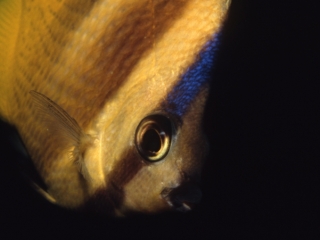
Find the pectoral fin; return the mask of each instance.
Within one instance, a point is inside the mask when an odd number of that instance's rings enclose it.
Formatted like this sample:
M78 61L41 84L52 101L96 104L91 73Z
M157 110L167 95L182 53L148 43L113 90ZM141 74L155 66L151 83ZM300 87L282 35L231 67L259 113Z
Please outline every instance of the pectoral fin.
M53 101L44 95L38 92L34 91L30 91L30 93L33 98L35 107L37 108L37 111L42 118L41 120L45 121L45 124L50 131L54 134L59 136L58 138L63 147L74 147L71 157L72 161L79 165L79 170L84 177L86 177L86 171L84 161L84 154L87 148L92 142L92 137L89 135L84 133L75 119L70 116L66 111Z

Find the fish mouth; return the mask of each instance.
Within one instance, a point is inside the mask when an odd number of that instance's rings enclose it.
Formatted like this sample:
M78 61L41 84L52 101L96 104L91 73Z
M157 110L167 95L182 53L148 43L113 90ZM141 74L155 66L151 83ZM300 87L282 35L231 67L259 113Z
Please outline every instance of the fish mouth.
M202 193L198 185L188 182L187 183L183 183L177 187L173 188L165 188L161 193L162 198L165 200L170 207L177 211L183 212L187 212L193 209L195 205L199 203L202 197Z

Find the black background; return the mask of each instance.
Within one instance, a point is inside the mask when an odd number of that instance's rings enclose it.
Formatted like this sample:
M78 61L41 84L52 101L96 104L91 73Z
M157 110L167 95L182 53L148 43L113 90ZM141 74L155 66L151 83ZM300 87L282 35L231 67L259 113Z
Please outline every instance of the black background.
M23 238L33 236L50 239L73 238L101 238L112 239L116 238L183 239L292 239L317 239L320 228L319 205L319 129L319 108L317 102L319 88L316 83L319 79L318 68L319 21L317 5L310 5L311 1L256 1L234 0L229 12L212 76L212 86L205 116L205 130L210 141L211 150L203 176L203 201L191 214L170 214L122 219L81 215L52 205L44 200L28 186L13 163L19 157L7 140L9 128L1 123L1 139L0 184L1 188L0 225L0 235Z

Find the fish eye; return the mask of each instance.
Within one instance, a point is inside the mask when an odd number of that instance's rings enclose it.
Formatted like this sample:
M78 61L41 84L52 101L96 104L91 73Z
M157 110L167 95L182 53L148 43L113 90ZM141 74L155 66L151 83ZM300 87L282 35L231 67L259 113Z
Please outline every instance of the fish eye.
M172 137L172 124L171 120L167 117L163 115L158 114L156 115L152 115L148 116L141 121L137 128L135 138L135 144L141 156L147 160L152 162L161 160L166 156L170 148L171 141Z

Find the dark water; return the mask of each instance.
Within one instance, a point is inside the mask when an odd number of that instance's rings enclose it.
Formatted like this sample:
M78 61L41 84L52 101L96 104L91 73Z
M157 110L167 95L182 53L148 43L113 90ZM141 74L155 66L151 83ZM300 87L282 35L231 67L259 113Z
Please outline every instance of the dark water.
M36 236L49 239L74 238L113 238L183 239L281 239L295 237L306 239L316 239L319 229L319 161L319 107L317 103L319 89L315 83L319 81L318 67L319 19L316 6L298 1L249 1L234 0L225 27L220 50L212 77L212 89L206 112L205 129L211 143L211 152L203 175L203 203L191 214L171 214L130 219L114 219L81 215L51 205L35 193L25 182L13 162L21 156L6 142L10 131L7 126L1 124L1 141L0 182L1 186L0 235L18 237Z

